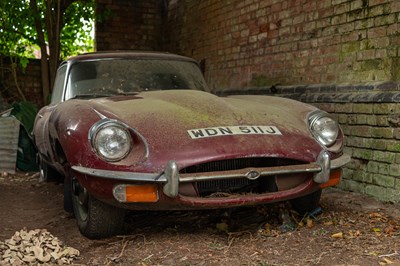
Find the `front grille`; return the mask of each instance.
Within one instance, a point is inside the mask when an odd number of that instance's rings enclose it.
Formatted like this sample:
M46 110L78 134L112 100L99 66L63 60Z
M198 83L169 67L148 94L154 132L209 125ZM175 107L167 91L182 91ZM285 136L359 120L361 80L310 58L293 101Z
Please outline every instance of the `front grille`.
M288 159L276 158L241 158L237 159L233 159L216 161L195 165L182 169L179 173L196 173L218 171L225 171L241 169L245 168L258 167L264 167L281 166L290 165L301 164L301 162L293 160Z
M201 182L197 182L197 188L200 195L201 196L206 196L212 194L218 195L218 194L222 195L226 193L240 193L241 191L245 192L249 192L249 187L253 185L254 186L256 182L247 179L241 178L242 179L219 180L205 181Z
M194 184L196 190L199 196L203 197L226 196L230 194L242 194L251 193L258 194L270 192L275 192L278 190L274 175L273 176L261 177L255 180L250 180L246 178L241 178L218 180L199 181ZM240 158L238 159L233 159L209 162L188 167L180 171L181 174L196 173L201 173L219 171L225 171L236 170L246 168L269 167L276 166L280 166L300 164L302 162L292 160L277 158Z

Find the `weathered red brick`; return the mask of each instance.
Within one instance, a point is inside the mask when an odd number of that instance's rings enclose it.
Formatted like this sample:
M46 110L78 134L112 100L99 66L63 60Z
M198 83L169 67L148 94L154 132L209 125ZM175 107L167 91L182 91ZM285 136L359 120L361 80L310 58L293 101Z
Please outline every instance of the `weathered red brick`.
M386 28L388 27L382 26L381 27L373 28L369 29L367 32L369 38L376 38L386 36Z

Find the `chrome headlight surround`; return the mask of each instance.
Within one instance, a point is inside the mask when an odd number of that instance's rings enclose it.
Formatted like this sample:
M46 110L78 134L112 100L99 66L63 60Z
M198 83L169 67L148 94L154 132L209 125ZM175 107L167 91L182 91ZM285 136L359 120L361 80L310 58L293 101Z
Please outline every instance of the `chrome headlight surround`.
M103 119L98 122L92 126L89 132L89 139L93 149L99 157L107 161L111 162L115 162L119 161L123 159L128 155L132 148L132 137L128 127L122 123L114 120L107 119Z
M336 120L333 119L328 113L321 111L318 111L311 113L308 119L309 128L311 132L315 139L324 146L329 147L335 144L340 133L340 129L339 125Z

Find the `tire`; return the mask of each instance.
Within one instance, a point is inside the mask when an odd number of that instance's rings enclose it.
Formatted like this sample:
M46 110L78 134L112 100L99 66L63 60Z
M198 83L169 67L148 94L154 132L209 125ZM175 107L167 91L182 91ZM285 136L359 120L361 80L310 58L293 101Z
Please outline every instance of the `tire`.
M64 192L64 210L69 213L73 213L74 212L72 200L72 192L70 183L72 182L68 179L70 179L69 177L65 177L64 180L64 186L63 184Z
M119 234L123 228L125 215L125 211L123 210L104 203L90 195L79 183L74 177L70 182L71 186L73 211L81 234L90 239L98 239L110 237Z
M318 190L305 196L300 197L292 200L290 201L293 208L296 211L300 214L303 215L312 211L316 209L319 205L322 190L320 189Z

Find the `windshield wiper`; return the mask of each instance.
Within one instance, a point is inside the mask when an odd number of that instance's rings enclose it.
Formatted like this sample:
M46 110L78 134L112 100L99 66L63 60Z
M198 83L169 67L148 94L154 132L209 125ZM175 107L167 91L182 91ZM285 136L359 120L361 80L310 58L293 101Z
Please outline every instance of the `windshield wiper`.
M120 91L114 95L136 95L140 93L141 92L132 92L134 91L129 92Z
M71 98L72 99L83 99L98 98L104 97L123 96L136 95L140 92L124 92L120 91L122 92L112 93L88 93L78 94Z
M92 93L88 94L78 94L71 98L72 99L89 98L93 98L110 97L115 95L111 94L103 94Z

